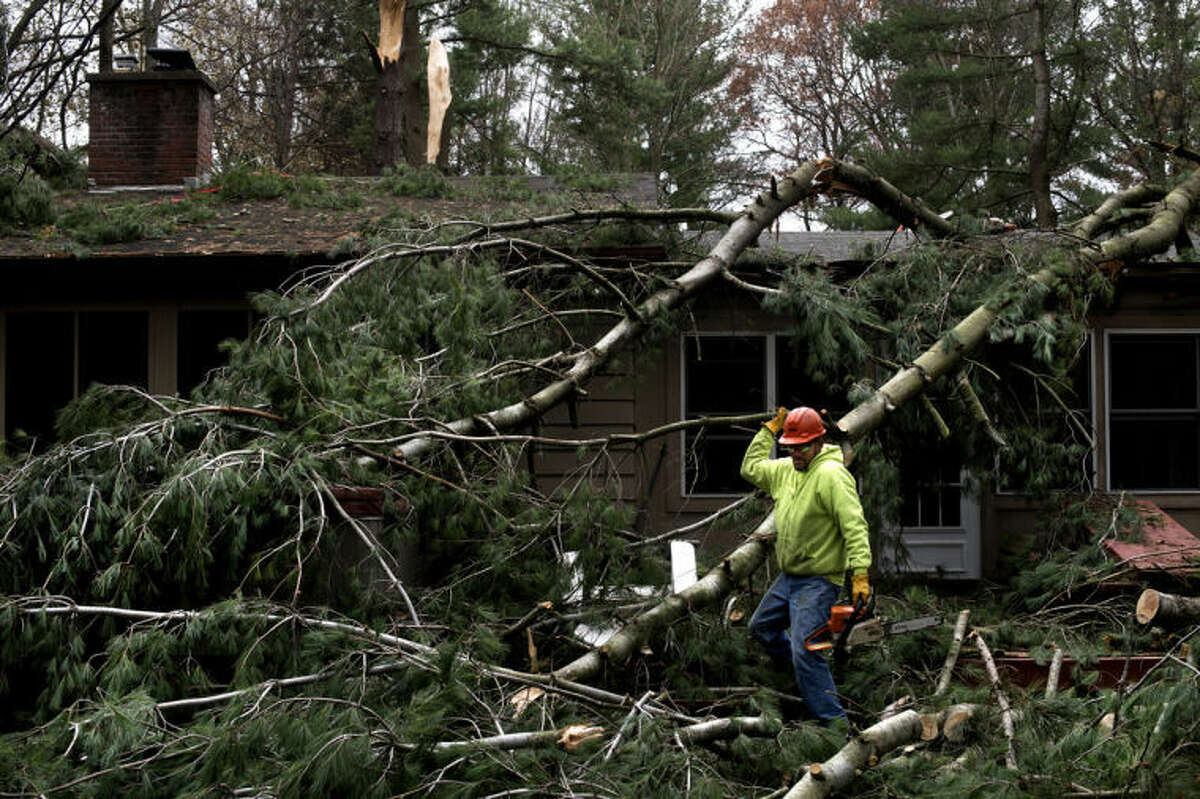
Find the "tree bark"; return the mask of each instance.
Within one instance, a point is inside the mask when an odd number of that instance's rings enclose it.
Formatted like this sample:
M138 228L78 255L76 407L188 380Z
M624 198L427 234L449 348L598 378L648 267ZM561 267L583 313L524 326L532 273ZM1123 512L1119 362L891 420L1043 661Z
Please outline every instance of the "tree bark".
M1031 53L1034 82L1034 113L1030 133L1030 170L1031 186L1035 209L1037 228L1044 230L1053 230L1057 223L1057 213L1052 202L1050 166L1048 162L1051 83L1050 69L1046 52L1046 15L1045 0L1035 0L1032 8L1034 15L1034 40Z
M146 57L147 50L158 47L161 22L164 4L165 0L142 0L142 22L141 45L143 61Z
M425 128L423 116L422 90L424 73L419 38L419 10L415 6L401 5L403 37L396 50L385 49L383 40L375 59L379 77L375 111L375 141L374 166L377 172L400 163L419 165L425 160ZM384 5L390 0L381 0L381 29L383 24Z
M1012 710L1006 695L1002 689L998 672L992 655L984 639L977 630L972 632L978 649L993 687L994 693L1001 711L1002 728L1007 740L1007 747L1005 757L1006 767L1013 770L1017 769L1014 746L1014 726Z
M98 71L102 73L111 72L113 68L114 34L116 12L123 0L106 0L101 8L101 16L98 46Z
M1200 598L1184 597L1147 589L1138 598L1135 614L1138 622L1144 625L1152 624L1167 625L1180 625L1200 623Z
M1045 693L1045 699L1050 700L1056 695L1061 675L1061 670L1064 656L1064 652L1061 647L1055 645L1055 649L1049 669L1047 683Z
M939 696L945 693L949 686L954 667L957 661L965 635L970 613L970 609L964 609L959 613L953 633L951 645L946 657L940 676L933 695Z
M828 760L823 763L810 766L804 777L787 792L784 799L816 799L826 797L848 785L859 770L875 765L879 756L899 746L917 741L922 733L922 724L920 715L914 711L908 710L866 729Z
M299 81L301 35L304 24L304 11L299 0L293 0L281 7L282 41L275 67L272 71L271 87L275 106L273 133L274 163L277 169L285 169L294 155L292 145L295 122L296 88Z
M677 732L677 736L681 743L692 744L731 739L744 735L762 737L771 737L776 735L782 730L782 724L777 720L772 720L759 715L755 717L726 717L707 721L681 728Z

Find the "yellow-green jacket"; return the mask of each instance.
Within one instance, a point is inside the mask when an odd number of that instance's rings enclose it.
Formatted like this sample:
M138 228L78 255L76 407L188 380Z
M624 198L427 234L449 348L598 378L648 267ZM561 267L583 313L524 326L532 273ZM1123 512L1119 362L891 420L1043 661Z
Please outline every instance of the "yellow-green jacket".
M780 570L794 575L822 575L840 586L847 568L857 574L866 573L871 562L868 529L853 478L843 463L841 449L835 445L826 444L804 471L796 471L790 458L769 459L774 437L764 426L755 436L748 447L741 466L741 475L756 487L770 494L775 501L776 555Z

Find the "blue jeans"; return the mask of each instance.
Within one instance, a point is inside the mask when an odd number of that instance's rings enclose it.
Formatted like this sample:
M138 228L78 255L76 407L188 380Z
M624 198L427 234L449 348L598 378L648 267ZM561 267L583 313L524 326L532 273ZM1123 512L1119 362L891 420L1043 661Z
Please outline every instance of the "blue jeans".
M776 663L787 663L790 659L799 693L810 713L823 723L846 716L838 697L830 669L823 654L809 651L804 644L806 638L829 619L831 608L838 595L838 588L826 578L818 576L800 576L781 573L763 597L748 624L751 635L762 644Z

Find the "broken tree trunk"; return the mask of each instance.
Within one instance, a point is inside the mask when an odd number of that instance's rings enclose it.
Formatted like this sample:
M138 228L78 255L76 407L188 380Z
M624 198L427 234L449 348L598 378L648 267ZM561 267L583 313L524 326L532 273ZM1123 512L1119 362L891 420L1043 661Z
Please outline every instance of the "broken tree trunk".
M1061 674L1061 670L1064 656L1064 651L1056 644L1049 669L1047 683L1045 693L1045 699L1049 700L1054 698L1057 692Z
M375 136L374 165L377 172L400 163L420 164L424 161L425 133L421 75L422 71L417 8L400 0L380 0L380 38L377 46L367 42L378 76L378 91L376 99L374 130Z
M1176 625L1200 623L1200 598L1184 597L1147 589L1138 598L1135 614L1138 622L1142 624Z
M783 729L780 721L761 716L749 717L722 717L678 729L676 736L682 744L693 744L732 739L740 735L763 737L773 737Z
M801 780L788 791L783 799L815 799L828 796L849 784L859 770L875 765L880 755L902 745L918 741L922 731L921 717L916 711L908 710L868 728L853 739L831 758L820 764L812 764Z
M427 77L429 100L429 116L427 129L426 160L427 164L435 164L442 148L443 126L446 112L452 100L450 84L450 70L447 53L440 40L435 38L430 41L428 50Z
M406 10L406 0L380 0L379 9L380 32L378 42L375 48L378 68L383 70L389 62L398 62L405 35L404 21Z

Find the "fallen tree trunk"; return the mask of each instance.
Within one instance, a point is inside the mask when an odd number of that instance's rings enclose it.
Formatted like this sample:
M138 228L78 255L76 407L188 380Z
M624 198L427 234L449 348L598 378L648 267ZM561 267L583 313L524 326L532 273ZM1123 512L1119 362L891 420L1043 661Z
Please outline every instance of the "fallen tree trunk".
M1144 625L1153 624L1179 625L1200 623L1200 598L1185 597L1161 592L1148 588L1138 598L1135 614L1138 622Z
M731 739L741 735L764 737L776 736L782 729L782 722L761 716L747 717L738 716L715 719L680 728L675 735L682 744L692 744Z
M940 696L948 689L953 671L957 661L965 635L970 613L970 609L964 609L959 613L953 633L951 645L944 663L943 668L933 695Z
M993 687L997 702L1001 710L1002 725L1007 741L1007 747L1005 757L1006 768L1017 770L1014 745L1014 727L1013 714L1006 695L1002 689L997 668L990 650L982 637L977 630L970 634L974 637L978 649Z
M761 566L769 551L769 543L774 531L773 516L767 518L750 537L747 542L725 557L720 565L712 569L690 587L665 599L662 603L637 616L604 642L570 663L554 671L551 676L556 680L580 681L598 675L607 662L622 664L637 651L653 632L690 613L693 608L717 603Z
M678 307L718 280L745 248L756 242L763 231L784 211L817 191L814 181L823 163L810 160L774 186L771 191L758 195L734 221L709 254L665 288L647 298L577 357L562 377L523 399L485 414L459 419L448 424L442 429L452 433L467 435L480 431L508 430L529 424L557 405L567 400L621 349L635 340L658 315ZM438 442L436 438L420 436L399 446L394 454L405 459L419 458Z
M820 764L811 765L803 778L788 791L783 799L814 799L827 796L849 784L859 770L875 765L880 755L900 746L919 740L922 730L921 717L916 711L908 710L868 728L852 740L831 758Z

